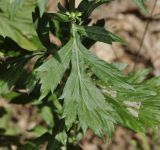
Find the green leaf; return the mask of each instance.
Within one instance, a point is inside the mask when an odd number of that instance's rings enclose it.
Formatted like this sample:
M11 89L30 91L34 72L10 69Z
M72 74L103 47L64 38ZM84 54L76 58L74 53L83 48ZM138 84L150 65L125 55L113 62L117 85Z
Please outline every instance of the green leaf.
M38 150L40 149L36 146L37 145L31 142L28 143L19 148L18 150Z
M84 13L83 18L83 19L87 19L94 10L96 8L101 5L105 3L108 3L112 1L113 0L83 0L78 7L78 10Z
M52 49L53 49L51 45L52 45L50 39L49 34L50 34L49 19L49 15L46 13L44 13L41 17L40 11L37 7L34 12L32 14L33 21L36 31L41 42L47 49L47 50Z
M92 70L98 78L99 78L106 83L115 87L120 88L130 89L133 90L134 88L128 83L124 81L125 77L122 73L122 72L112 65L102 60L101 60L91 52L86 49L81 43L79 40L77 40L77 44L83 54L83 56L85 59L89 64ZM80 38L78 37L75 38L78 39Z
M3 84L4 82L4 86L6 82L8 87L9 88L15 84L21 76L24 70L24 66L25 66L29 59L28 57L27 59L27 55L25 59L25 57L20 58L22 59L19 58L19 62L18 63L16 58L11 59L10 62L6 63L5 62L0 65L0 82L1 80Z
M69 8L70 12L73 12L75 9L75 0L69 0Z
M60 149L64 150L63 149L65 150L66 148L67 140L68 136L67 138L67 134L64 130L60 132L54 137L56 138L51 139L47 146L47 150L62 150Z
M32 129L30 130L32 134L33 133L36 137L38 137L42 135L48 131L49 130L45 127L41 125L38 125L36 126Z
M52 127L54 124L52 113L51 109L49 107L45 106L43 107L42 108L40 114L40 115L47 124L48 126Z
M16 10L10 11L13 13L15 13L15 15L12 15L12 19L10 19L10 14L8 11L8 7L12 5L9 0L3 0L1 1L0 2L0 7L3 11L4 12L0 12L0 35L4 37L8 37L15 41L20 46L25 49L32 51L42 49L43 47L40 42L33 26L32 19L32 12L34 9L36 5L36 1L35 0L21 1L21 3L17 3ZM22 5L19 7L17 6ZM12 4L15 5L15 3Z
M145 5L145 1L147 0L134 0L134 1L142 10L146 12L147 11Z
M3 93L2 91L2 97L7 100L9 101L19 96L21 94L17 92L12 92L8 90L6 93ZM0 87L1 89L1 84Z
M142 83L145 79L148 74L149 74L150 70L151 69L144 69L142 70L142 69L134 72L132 72L127 76L126 80L130 83L135 84Z
M147 98L150 97L157 96L157 94L156 90L144 84L145 85L133 85L134 89L135 90L129 90L119 89L117 95L119 100L125 101L123 100L132 101L141 102Z
M58 150L65 149L64 147L66 144L68 139L67 134L64 128L65 128L64 124L64 120L59 119L61 120L59 120L57 117L56 122L56 123L54 127L53 128L52 132L52 136L49 140L48 145L47 143L47 148L45 149L50 150Z
M74 122L76 122L78 116L79 123L84 130L90 128L97 134L102 136L106 131L111 135L112 128L117 121L124 126L128 127L136 131L144 132L143 123L148 127L153 126L158 124L160 119L158 109L160 108L159 101L154 97L158 96L155 90L145 84L143 85L139 85L145 78L149 71L145 70L141 72L137 72L129 76L128 79L122 74L120 70L109 64L99 59L95 56L82 45L79 36L76 32L72 35L75 37L72 53L72 69L71 74L66 84L63 95L64 101L64 115L66 122L67 127L70 128ZM107 84L108 87L116 90L116 97L114 97L114 100L109 98L107 92L106 100L100 91L93 83L90 79L85 72L85 64L89 63L92 70L95 74L98 77ZM109 125L104 121L102 117L106 117L107 120L111 120ZM152 114L148 116L148 120L146 116L147 110ZM149 97L154 99L151 101L149 101ZM150 116L154 116L153 120ZM93 116L96 121L94 122ZM111 84L114 87L110 87ZM107 129L104 131L104 127ZM123 100L119 102L118 100ZM96 125L98 129L95 127ZM74 31L74 25L73 28Z
M37 138L32 140L33 141L26 143L28 144L25 144L18 148L18 150L37 150L41 149L41 145L48 141L51 137L51 135L47 133L44 133L44 134Z
M145 84L148 86L152 87L152 88L157 90L158 94L160 91L160 77L155 77L153 78L152 78L146 81Z
M60 12L66 13L68 11L59 1L58 6L58 8Z
M125 43L124 40L123 40L119 37L111 32L106 30L102 27L92 26L77 26L77 31L79 31L82 36L88 37L88 38L93 40L102 42L110 44L112 44L112 42L119 42L124 44Z
M142 125L139 121L139 119L140 118L136 117L129 112L129 110L127 110L127 106L126 108L123 103L118 101L116 98L116 100L111 98L107 96L106 98L109 103L113 105L112 106L117 113L118 118L116 118L120 124L133 130L137 132L142 132L144 131L144 127Z
M69 22L70 20L68 16L67 15L60 12L58 12L54 14L54 18L60 21L61 22Z
M9 92L9 88L7 82L6 82L2 80L2 82L0 79L0 96L3 94L7 94Z
M55 57L51 58L47 61L41 66L36 70L38 71L40 76L41 90L41 95L40 99L42 99L51 91L53 93L55 89L60 82L66 70L69 66L69 64L71 57L71 49L73 41L73 39L71 39L63 48L59 50Z
M55 139L65 146L66 146L67 142L67 133L64 131L60 132L60 133L56 135Z
M8 10L10 19L12 19L16 16L18 9L20 9L21 8L24 1L25 0L13 0L9 2Z
M65 150L66 148L66 146L62 143L65 143L67 140L67 136L65 132L61 132L57 134L56 137L51 140L50 138L50 142L49 140L46 150L59 150L64 149Z
M118 70L123 71L125 70L128 65L129 64L118 62L111 64L118 69Z
M140 120L142 120L144 126L155 128L153 127L157 127L157 124L159 127L160 121L160 103L159 96L156 97L153 97L147 98L141 103L141 107L139 112L139 116Z
M32 70L32 71L25 80L26 81L23 81L28 92L31 93L34 89L38 81L38 76L36 71L34 70Z
M2 35L4 37L10 37L12 39L23 48L31 51L39 49L41 46L41 44L37 42L33 42L36 40L38 40L38 39L33 33L34 33L33 28L32 30L33 27L29 25L32 28L30 28L33 32L32 34L31 32L30 35L26 35L30 33L26 33L24 32L26 31L22 31L19 27L18 28L19 24L10 20L6 17L5 16L0 14L0 21L1 19L0 25L1 29L0 27L0 35ZM29 37L30 36L32 37Z
M83 130L86 131L87 128L91 128L94 132L100 136L103 136L106 132L110 135L112 135L113 130L115 121L111 115L112 109L109 104L105 101L105 99L101 93L95 86L85 73L80 73L79 77L78 72L74 72L74 70L73 69L71 75L69 78L66 84L63 95L64 97L64 115L67 127L70 128L73 123L75 123L78 114L78 119Z
M158 93L160 88L158 88L160 84L158 78L154 78L150 80L144 81L145 80L147 75L149 74L150 70L151 69L142 69L144 70L139 70L135 72L130 73L125 79L128 83L132 84L135 90L127 90L119 89L118 92L117 97L118 95L118 99L124 101L124 100L131 101L137 101L141 102L149 97L153 97L157 96Z
M159 78L152 79L142 84L143 83L139 82L145 76L142 76L142 78L137 78L135 75L132 79L132 75L130 80L135 79L137 79L132 81L139 83L139 84L135 85L133 85L135 90L134 91L121 89L116 91L117 95L113 98L115 100L107 99L107 101L113 104L112 106L117 112L120 116L118 120L120 119L120 123L123 125L128 127L136 131L144 131L143 127L144 128L147 127L151 127L153 128L158 126L160 122L160 115L159 108L160 110L159 91L159 87L160 83L158 79ZM105 89L103 85L103 90L102 90L105 95L109 96L108 91L109 91L107 86ZM144 74L143 70L141 73ZM136 125L138 126L136 128L135 124Z
M156 92L157 94L153 96L149 96L147 97L142 101L140 110L139 114L140 118L143 122L143 123L145 126L149 126L154 128L155 127L159 126L160 122L160 110L159 112L160 108L160 99L159 101L160 93L159 95L160 89L160 77L156 77L152 78L146 81L144 85L146 88L146 86L150 87L152 91Z
M47 0L38 0L38 6L40 10L40 16L42 16L45 11L46 7Z
M111 136L114 129L114 125L115 121L112 115L114 112L111 106L106 102L104 97L101 93L99 89L95 86L87 74L86 74L84 69L85 67L84 61L81 48L77 43L78 39L74 39L74 42L72 48L72 68L71 73L68 79L64 89L62 98L64 98L64 109L63 116L65 117L65 121L66 125L69 129L76 120L77 116L81 126L84 131L88 128L91 128L97 135L102 136L107 132Z

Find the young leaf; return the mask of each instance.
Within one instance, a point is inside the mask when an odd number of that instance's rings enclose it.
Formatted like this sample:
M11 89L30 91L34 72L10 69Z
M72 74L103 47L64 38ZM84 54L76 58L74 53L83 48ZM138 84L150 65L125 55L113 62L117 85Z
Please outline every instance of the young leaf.
M113 0L82 0L82 1L78 7L78 9L79 11L84 13L83 18L83 19L87 19L94 10L96 8L101 5L105 3L108 3L112 1Z
M40 115L45 122L46 122L48 126L52 127L54 124L52 113L51 109L49 107L45 106L43 107L42 108L40 114Z
M77 31L79 31L81 35L93 40L102 42L110 44L112 44L112 42L116 42L125 43L124 40L123 40L119 37L111 32L106 30L102 27L92 26L77 26Z

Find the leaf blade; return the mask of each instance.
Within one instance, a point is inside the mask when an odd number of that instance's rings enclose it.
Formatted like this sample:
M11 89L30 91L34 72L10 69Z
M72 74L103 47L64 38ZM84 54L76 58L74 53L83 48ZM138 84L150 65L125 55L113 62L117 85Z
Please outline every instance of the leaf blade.
M108 132L111 136L114 128L115 121L112 116L111 113L113 110L105 100L104 96L102 94L99 90L93 83L90 78L86 75L84 68L84 63L83 56L80 51L80 49L77 44L77 42L75 39L74 44L72 51L72 70L70 75L65 86L63 94L64 101L64 105L63 116L65 117L66 125L69 129L75 121L76 121L77 117L83 130L85 131L88 127L92 129L97 135L102 136L103 136L105 132ZM70 107L73 106L75 107Z
M114 42L119 42L123 44L125 43L124 40L123 40L119 37L111 32L104 29L104 28L96 26L77 26L77 31L79 31L81 35L89 38L90 39L97 41L103 42L108 44L112 44Z
M52 94L53 92L57 86L60 82L66 69L68 68L71 56L71 49L70 51L73 41L73 39L71 39L65 46L60 49L56 55L57 56L59 60L58 60L55 58L54 57L50 59L37 69L37 70L40 74L39 73L40 77L41 89L42 94L41 95L40 100L44 98L51 90ZM48 82L48 79L50 79L50 82Z

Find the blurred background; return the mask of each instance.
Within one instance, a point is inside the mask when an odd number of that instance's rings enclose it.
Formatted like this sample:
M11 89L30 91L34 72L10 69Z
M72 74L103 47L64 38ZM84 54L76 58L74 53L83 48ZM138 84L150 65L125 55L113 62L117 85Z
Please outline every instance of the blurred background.
M160 0L148 0L146 4L149 13L145 13L138 8L133 2L133 0L116 0L107 5L103 5L98 8L93 12L92 16L92 23L105 17L105 27L109 30L115 33L124 39L128 43L125 45L121 45L117 43L110 45L98 42L90 49L101 58L110 63L115 62L122 62L128 64L126 71L126 73L135 70L145 68L151 68L151 76L160 76ZM52 120L51 111L47 108L43 108L39 109L29 104L23 105L9 104L7 100L1 98L0 101L0 150L16 150L18 141L23 141L34 137L42 134L46 130L40 125L44 120L48 126L55 123ZM86 150L160 150L160 130L158 129L153 130L148 128L148 132L144 135L139 133L135 133L128 129L118 126L112 141L108 139L102 140L95 136L89 129L84 138L78 143ZM49 12L53 12L57 11L57 3L60 1L65 5L65 1L63 0L48 0L47 9ZM4 129L6 129L8 137L2 134ZM45 150L45 145L42 145L42 150ZM76 0L77 6L80 0ZM44 116L48 116L47 120ZM54 39L55 42L60 42ZM18 134L20 136L13 136Z

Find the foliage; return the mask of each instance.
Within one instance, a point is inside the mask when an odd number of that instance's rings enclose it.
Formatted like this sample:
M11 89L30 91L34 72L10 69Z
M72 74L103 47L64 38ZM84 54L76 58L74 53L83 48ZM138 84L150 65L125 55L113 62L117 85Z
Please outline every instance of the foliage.
M109 44L115 42L126 43L121 38L104 28L103 19L92 26L88 26L90 19L89 17L95 8L105 3L111 2L111 0L83 0L76 9L75 6L75 0L70 0L64 8L60 3L58 4L59 10L57 13L49 13L45 12L45 1L39 0L20 1L16 0L11 1L2 0L0 3L0 27L0 33L1 37L0 46L0 50L2 57L0 64L0 93L3 98L9 99L11 103L29 103L38 108L40 116L46 125L37 125L30 131L35 133L37 138L28 142L27 144L18 148L21 150L39 149L40 145L48 140L47 150L72 149L83 136L83 135L88 128L92 129L98 136L103 137L107 133L110 138L113 135L115 126L118 124L131 129L137 132L145 132L146 127L157 127L160 122L160 103L159 98L160 88L160 78L153 78L149 80L145 80L149 72L148 70L139 71L126 75L123 73L124 67L123 65L110 64L100 59L88 50L97 40ZM61 48L50 41L50 34L54 35L63 42ZM145 9L143 0L134 0L141 8ZM2 127L7 131L4 124ZM33 24L31 18L31 17L33 17Z
M145 1L147 0L134 0L137 5L144 11L146 11L145 5Z
M9 37L16 42L23 48L31 51L40 49L42 46L38 39L37 35L34 29L32 22L32 18L31 14L34 9L36 5L36 0L31 0L27 1L21 0L22 1L16 0L1 0L0 3L1 8L2 12L0 12L0 21L1 19L0 26L0 35L4 37Z

